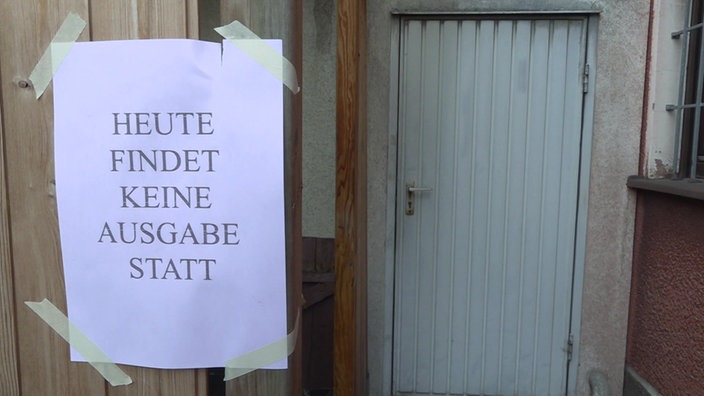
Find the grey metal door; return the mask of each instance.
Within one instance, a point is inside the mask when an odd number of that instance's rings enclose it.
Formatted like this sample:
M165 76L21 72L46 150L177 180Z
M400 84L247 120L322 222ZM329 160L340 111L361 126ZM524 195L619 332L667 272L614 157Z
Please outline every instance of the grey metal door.
M558 19L402 19L399 88L396 254L394 318L393 393L407 395L556 395L565 393L570 345L570 317L577 209L584 70L587 20L565 17Z

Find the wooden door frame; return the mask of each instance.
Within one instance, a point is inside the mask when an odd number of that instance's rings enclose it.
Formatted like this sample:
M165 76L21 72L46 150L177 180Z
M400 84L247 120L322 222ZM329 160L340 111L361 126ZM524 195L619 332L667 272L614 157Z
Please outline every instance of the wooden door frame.
M366 395L367 391L367 325L366 232L367 218L366 197L367 193L366 172L366 0L337 0L336 117L336 143L335 264L336 280L334 310L334 354L333 387L336 396Z

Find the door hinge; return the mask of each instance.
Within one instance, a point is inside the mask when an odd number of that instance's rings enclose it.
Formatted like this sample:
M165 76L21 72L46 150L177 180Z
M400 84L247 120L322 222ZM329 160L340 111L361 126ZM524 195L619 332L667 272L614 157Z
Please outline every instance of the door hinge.
M566 349L567 356L567 360L570 361L572 360L573 350L573 336L571 333L568 337Z
M590 68L589 64L585 64L582 78L583 89L583 93L588 93L589 85L589 80Z

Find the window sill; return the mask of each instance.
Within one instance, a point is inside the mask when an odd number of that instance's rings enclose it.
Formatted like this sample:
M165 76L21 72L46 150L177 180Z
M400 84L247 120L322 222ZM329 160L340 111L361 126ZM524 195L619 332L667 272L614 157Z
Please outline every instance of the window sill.
M690 198L700 200L704 200L704 180L700 179L648 179L641 176L629 176L627 182L627 186L634 189L652 191Z

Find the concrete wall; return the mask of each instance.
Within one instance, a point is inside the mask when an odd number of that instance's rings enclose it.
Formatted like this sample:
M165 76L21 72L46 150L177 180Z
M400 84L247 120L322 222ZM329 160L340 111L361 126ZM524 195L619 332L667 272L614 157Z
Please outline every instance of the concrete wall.
M502 11L524 10L528 7L535 10L600 10L597 46L597 64L592 69L596 79L596 96L593 133L592 148L585 263L583 277L583 286L576 291L581 300L581 322L577 350L577 386L575 394L588 395L587 371L596 367L607 373L612 392L618 393L622 388L625 352L635 197L625 186L627 175L637 174L649 9L649 0L620 1L616 0L586 1L573 0L528 2L515 0L453 1L387 0L383 1L368 1L368 210L368 236L369 394L376 395L388 394L390 387L390 365L393 271L393 212L388 211L394 180L395 131L390 129L390 121L395 113L390 107L390 98L396 87L393 73L392 54L398 47L396 20L391 10Z
M302 152L303 181L302 200L303 208L302 231L304 236L325 238L334 237L335 194L335 148L336 141L335 124L336 50L336 0L308 0L303 2L303 71L302 75L303 113L303 143Z
M701 232L701 226L704 222L704 202L660 193L643 191L639 193L635 241L627 362L643 378L663 395L699 393L704 387L704 273L701 259L704 255L704 238Z
M592 368L600 368L607 373L613 392L620 392L622 385L632 254L633 227L635 208L635 193L629 192L625 186L625 177L637 172L643 97L649 11L649 0L634 1L597 1L602 9L599 27L596 74L597 80L593 138L587 248L584 278L578 388L579 394L586 394L586 373Z

